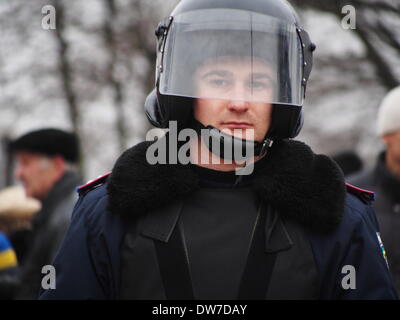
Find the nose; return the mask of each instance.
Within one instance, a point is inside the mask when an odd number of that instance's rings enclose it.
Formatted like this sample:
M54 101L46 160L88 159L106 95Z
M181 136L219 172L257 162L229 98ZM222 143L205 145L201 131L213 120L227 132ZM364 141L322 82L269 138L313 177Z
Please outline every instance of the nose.
M241 112L246 112L248 108L248 102L244 101L236 100L231 100L229 103L229 107L230 111L234 112L238 112L243 113Z
M247 93L243 85L241 84L237 84L231 92L231 94L229 104L229 108L231 111L238 112L244 112L248 110L249 104L247 100Z

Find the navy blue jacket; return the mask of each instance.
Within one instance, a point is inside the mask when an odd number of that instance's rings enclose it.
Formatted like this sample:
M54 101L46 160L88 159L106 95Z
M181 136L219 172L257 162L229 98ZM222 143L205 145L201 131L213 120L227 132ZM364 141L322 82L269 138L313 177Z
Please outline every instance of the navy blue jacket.
M392 272L398 293L400 292L400 207L400 179L391 172L386 165L385 160L387 154L383 152L378 156L375 168L361 172L349 178L349 182L361 187L373 190L376 194L376 201L374 201L373 206L379 222L382 238L388 253L388 259L390 268Z
M273 148L266 160L267 165L259 172L253 183L255 192L266 202L276 208L284 218L295 222L303 228L311 247L319 279L319 299L398 299L378 236L379 228L371 205L372 195L344 184L342 174L335 164L327 157L313 154L309 148L300 142L292 141L282 141ZM147 212L164 206L191 193L198 185L196 178L185 166L156 165L152 166L145 162L145 151L149 143L143 143L125 152L117 162L110 177L104 177L80 189L80 197L75 207L70 227L53 264L57 272L56 289L41 292L40 299L115 299L119 296L121 273L121 250L126 230L126 216ZM342 268L348 265L353 266L356 273L356 288L345 289L342 283L349 272Z

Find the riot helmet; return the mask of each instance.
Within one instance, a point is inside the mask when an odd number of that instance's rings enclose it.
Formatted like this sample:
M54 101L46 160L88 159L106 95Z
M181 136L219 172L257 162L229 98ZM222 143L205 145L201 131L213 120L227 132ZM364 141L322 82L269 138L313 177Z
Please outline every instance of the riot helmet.
M193 119L193 99L233 99L222 90L210 90L205 92L197 89L196 84L197 71L206 63L223 64L228 57L238 59L246 59L254 70L255 76L264 79L260 88L258 81L253 81L246 92L235 98L251 102L264 102L272 105L272 116L270 126L265 138L271 140L295 137L301 129L303 123L302 108L307 83L312 66L312 53L315 48L306 32L300 25L299 20L293 8L285 0L182 0L173 11L170 16L160 23L156 30L157 42L156 87L148 97L145 104L146 114L150 122L157 127L165 128L171 120L177 121L179 128L190 127ZM266 67L263 72L257 72L261 61ZM258 142L265 145L265 141Z

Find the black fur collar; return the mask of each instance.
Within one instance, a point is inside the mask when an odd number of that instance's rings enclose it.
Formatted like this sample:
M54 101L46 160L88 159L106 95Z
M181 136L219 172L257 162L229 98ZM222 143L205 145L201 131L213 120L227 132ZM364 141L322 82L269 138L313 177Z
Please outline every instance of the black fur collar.
M265 164L255 177L252 184L255 191L265 202L270 204L278 210L282 216L296 221L305 227L313 231L324 232L330 231L340 222L344 207L345 189L343 174L337 165L329 157L314 154L308 146L301 142L290 140L278 141L273 145L265 159ZM113 213L120 214L126 217L131 217L165 205L179 198L183 198L198 188L198 177L188 166L178 165L150 165L146 160L146 151L151 142L143 142L128 150L119 158L115 165L109 180L108 188L109 198L109 210Z

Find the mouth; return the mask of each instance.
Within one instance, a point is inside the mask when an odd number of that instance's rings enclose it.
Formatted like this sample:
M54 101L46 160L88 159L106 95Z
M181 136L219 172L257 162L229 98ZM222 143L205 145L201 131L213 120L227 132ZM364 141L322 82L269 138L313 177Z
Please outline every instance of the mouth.
M246 129L253 128L253 126L252 124L247 122L242 122L230 121L228 122L223 122L222 125L223 127L231 129Z

